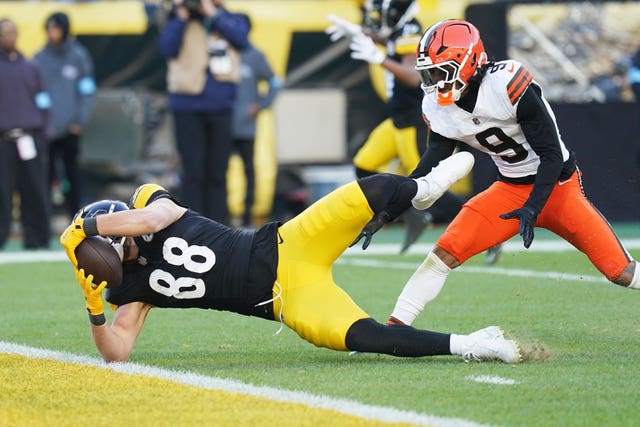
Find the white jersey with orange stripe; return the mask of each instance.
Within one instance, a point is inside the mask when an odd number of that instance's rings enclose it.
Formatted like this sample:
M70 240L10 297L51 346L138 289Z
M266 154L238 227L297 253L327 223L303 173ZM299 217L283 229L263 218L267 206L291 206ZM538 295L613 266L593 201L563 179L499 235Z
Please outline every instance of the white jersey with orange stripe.
M435 97L427 95L423 98L422 108L425 119L433 131L445 137L465 143L490 155L503 176L510 178L518 178L537 174L540 159L527 140L517 119L517 109L519 100L527 88L533 84L539 87L526 67L514 59L493 63L487 70L480 84L476 103L472 114L456 105L442 106L438 104ZM561 139L556 123L556 130L560 144L564 162L569 158L569 153ZM555 117L548 103L541 94L542 99L551 118L555 121Z

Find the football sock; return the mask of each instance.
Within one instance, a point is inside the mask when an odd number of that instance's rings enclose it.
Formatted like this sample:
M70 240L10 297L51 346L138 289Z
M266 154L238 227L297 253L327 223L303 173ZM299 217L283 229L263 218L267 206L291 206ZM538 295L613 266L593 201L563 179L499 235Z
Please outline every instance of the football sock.
M400 357L415 357L441 355L450 355L450 335L431 331L417 329L407 325L383 325L370 318L357 320L349 329L345 338L345 344L349 350L370 353L387 354Z
M466 335L451 334L450 339L450 350L451 354L458 355L462 355L462 350L468 338Z
M451 269L437 256L431 251L425 260L414 273L408 281L398 299L391 316L407 325L411 325L415 319L421 312L427 303L435 299L438 294L441 290Z
M628 288L640 289L640 267L638 263L638 261L635 261L634 269L634 273Z

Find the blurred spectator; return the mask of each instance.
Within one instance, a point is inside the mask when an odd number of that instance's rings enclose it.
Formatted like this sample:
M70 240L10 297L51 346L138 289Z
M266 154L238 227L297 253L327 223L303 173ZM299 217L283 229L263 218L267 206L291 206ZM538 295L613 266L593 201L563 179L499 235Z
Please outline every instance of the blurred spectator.
M280 166L278 169L273 205L271 213L271 221L278 221L282 223L286 222L299 214L309 206L310 198L310 193L302 177L302 173L297 166Z
M632 88L636 102L640 105L640 47L631 58L631 65L628 71L628 78Z
M36 54L34 60L40 66L47 89L51 97L52 132L49 147L49 189L62 190L66 211L71 219L80 207L81 190L78 169L78 160L81 132L90 117L96 85L93 76L93 62L88 52L80 43L70 36L70 22L67 15L58 11L48 17L45 24L48 42L43 49ZM63 165L63 174L60 174L60 165Z
M46 180L47 156L45 134L49 121L50 98L46 91L40 71L36 65L25 58L21 52L16 49L17 31L15 23L9 19L4 18L0 20L0 249L4 246L9 236L12 219L14 191L18 191L20 195L20 214L24 247L30 249L49 247L50 231L50 221L48 195Z
M243 161L246 180L246 193L242 223L244 227L252 227L252 209L255 198L255 184L254 151L256 132L256 122L258 114L261 110L269 107L274 100L280 86L280 82L275 76L263 53L250 43L241 51L241 61L240 74L241 78L233 111L233 149L238 152ZM267 82L268 88L266 94L260 94L259 85L261 81ZM246 21L247 28L251 29L251 21L247 15L237 15Z
M182 172L180 198L189 207L218 222L228 223L226 174L232 143L232 111L240 75L240 56L238 52L247 46L248 26L244 20L226 10L220 0L175 0L167 23L159 38L160 53L168 59L168 75L169 107L173 114L176 144L182 163Z
M628 71L628 79L632 89L635 99L637 109L640 113L640 47L631 58L631 65ZM640 141L636 141L637 150L636 155L636 160L639 167L640 165ZM638 123L640 123L640 115L639 113L639 118Z

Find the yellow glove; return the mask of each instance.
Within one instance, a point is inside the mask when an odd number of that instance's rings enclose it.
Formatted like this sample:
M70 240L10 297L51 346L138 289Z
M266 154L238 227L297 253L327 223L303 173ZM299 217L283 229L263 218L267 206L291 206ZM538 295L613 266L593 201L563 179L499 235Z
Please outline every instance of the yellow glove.
M75 250L88 235L94 235L98 234L96 224L96 218L90 218L84 219L78 216L65 230L60 237L60 244L63 246L68 257L76 269L77 271L78 265Z
M102 292L107 284L106 280L102 282L97 286L93 284L93 275L89 275L85 277L85 273L83 269L76 270L76 278L80 284L85 299L87 311L88 311L90 315L95 316L100 315L104 313L104 309L102 297Z

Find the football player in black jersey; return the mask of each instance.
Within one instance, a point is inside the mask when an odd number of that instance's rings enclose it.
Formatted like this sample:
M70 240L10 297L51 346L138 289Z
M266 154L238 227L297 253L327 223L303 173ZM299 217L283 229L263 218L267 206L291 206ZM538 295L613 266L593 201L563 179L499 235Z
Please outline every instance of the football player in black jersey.
M391 217L397 214L397 207L413 201L426 206L433 203L456 181L466 175L473 165L473 156L468 153L459 153L437 167L427 176L415 179L388 174L373 175L343 186L315 203L302 213L284 224L270 223L255 231L246 231L229 228L181 205L163 188L155 184L144 184L136 190L127 208L117 208L119 201L105 212L88 207L80 212L59 239L74 267L85 297L94 342L106 361L127 361L150 308L198 308L222 310L279 321L316 346L342 351L371 352L410 357L457 354L468 360L501 360L508 363L521 361L519 346L515 341L505 339L500 328L492 326L467 335L446 334L421 330L408 326L383 325L373 320L333 281L332 265L348 246L364 239L365 248L376 230L370 221L374 214ZM107 283L93 284L93 277L78 269L75 249L88 235L127 236L123 239L109 237L123 259L123 283L106 291L106 300L116 309L112 324L106 324L102 295Z

